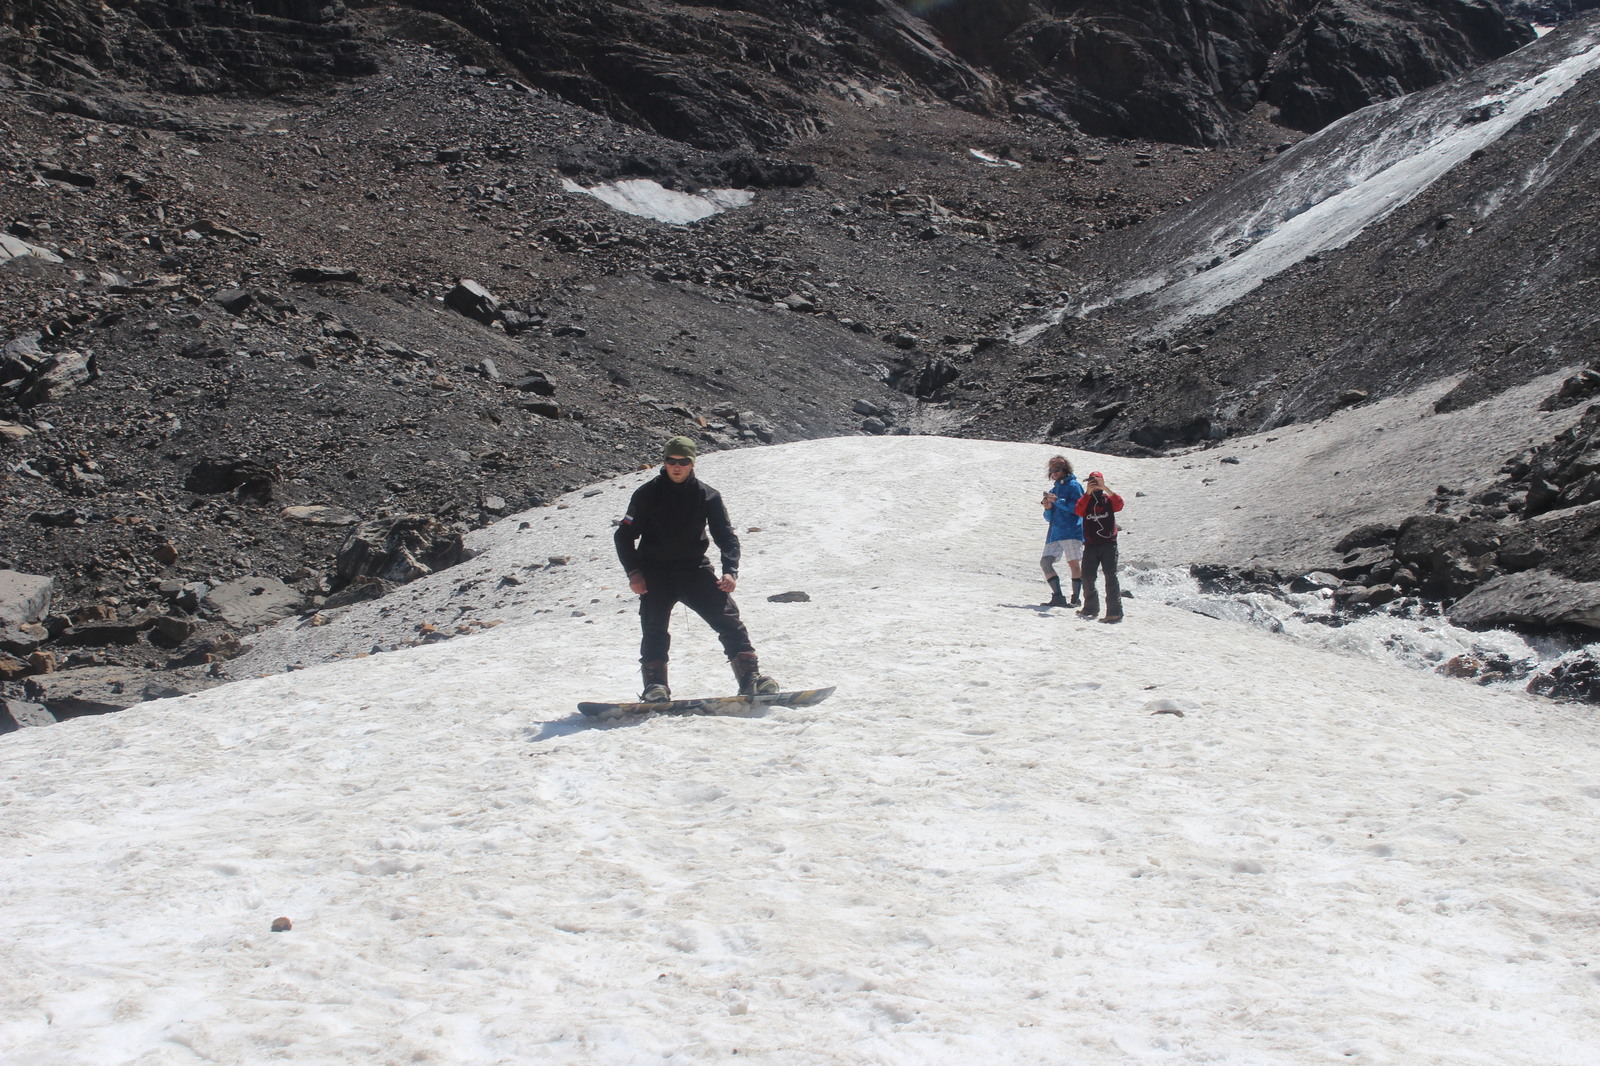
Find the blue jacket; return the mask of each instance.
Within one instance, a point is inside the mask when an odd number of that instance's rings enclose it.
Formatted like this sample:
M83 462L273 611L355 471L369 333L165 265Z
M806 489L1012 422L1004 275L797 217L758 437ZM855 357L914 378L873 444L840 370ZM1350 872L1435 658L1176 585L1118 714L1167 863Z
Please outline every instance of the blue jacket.
M1084 539L1082 519L1075 512L1076 501L1084 494L1084 488L1075 476L1070 475L1063 480L1056 481L1050 491L1057 497L1054 505L1043 512L1048 522L1047 542Z

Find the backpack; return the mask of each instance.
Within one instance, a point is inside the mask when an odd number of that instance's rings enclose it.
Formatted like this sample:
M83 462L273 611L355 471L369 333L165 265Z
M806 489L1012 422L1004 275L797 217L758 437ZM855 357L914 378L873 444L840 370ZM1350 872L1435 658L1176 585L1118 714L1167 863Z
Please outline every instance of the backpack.
M1082 519L1084 528L1085 541L1104 542L1115 539L1118 531L1116 513L1111 507L1109 499L1105 500L1102 506L1100 501L1091 496L1090 502Z

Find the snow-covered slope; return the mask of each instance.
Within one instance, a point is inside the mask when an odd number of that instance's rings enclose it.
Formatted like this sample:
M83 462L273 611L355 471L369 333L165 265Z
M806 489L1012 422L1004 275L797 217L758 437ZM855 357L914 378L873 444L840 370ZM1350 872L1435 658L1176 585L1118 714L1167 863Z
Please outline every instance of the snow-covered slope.
M1148 297L1159 318L1156 330L1165 333L1192 319L1214 314L1286 269L1313 256L1339 249L1410 202L1446 173L1552 103L1600 67L1600 19L1566 27L1502 59L1429 90L1372 105L1335 122L1234 183L1162 218L1119 254L1118 269L1110 280L1086 289L1047 321L1020 330L1017 340L1029 341L1069 315L1083 315L1133 298ZM1552 158L1570 150L1564 138L1549 141ZM1521 182L1502 197L1527 192ZM1493 196L1479 218L1494 210Z
M706 456L700 473L725 493L746 545L740 600L766 666L787 684L838 684L829 703L750 718L652 719L599 729L570 711L577 700L632 692L638 628L608 537L634 475L485 531L479 557L390 602L273 637L254 662L342 653L344 660L6 738L0 745L0 1045L6 1065L211 1062L668 1063L1369 1063L1590 1066L1600 1045L1595 817L1600 811L1600 737L1589 713L1299 645L1139 599L1120 628L1038 611L1044 447L932 438L851 438ZM1128 496L1129 543L1181 544L1197 511L1155 502L1183 490L1202 500L1194 468L1078 455ZM708 630L679 613L673 685L683 695L724 691L729 679ZM423 625L477 630L440 644L352 657L409 638ZM809 603L768 603L768 594L806 590Z

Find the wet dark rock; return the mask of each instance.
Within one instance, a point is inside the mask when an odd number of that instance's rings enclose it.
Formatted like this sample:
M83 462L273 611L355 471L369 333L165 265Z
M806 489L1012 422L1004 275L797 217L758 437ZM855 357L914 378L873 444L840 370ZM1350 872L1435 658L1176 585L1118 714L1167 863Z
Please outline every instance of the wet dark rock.
M1449 608L1448 615L1452 622L1467 628L1483 628L1493 626L1516 626L1544 630L1576 625L1600 630L1600 583L1576 582L1542 571L1527 571L1497 576L1464 596Z
M1401 597L1402 591L1393 584L1378 584L1369 586L1358 586L1343 590L1335 597L1342 599L1349 607L1377 607L1392 602Z
M1304 593L1327 589L1337 589L1343 585L1343 580L1334 574L1323 571L1312 571L1295 577L1288 585L1290 592Z
M1205 563L1191 565L1189 572L1196 580L1202 592L1213 595L1235 595L1253 593L1277 594L1281 582L1281 576L1270 570L1252 567L1234 568L1222 564Z
M1367 524L1354 528L1335 544L1334 550L1342 554L1347 553L1355 549L1392 544L1398 535L1398 527L1384 524Z
M1587 650L1566 655L1550 668L1534 676L1526 687L1528 692L1560 700L1589 703L1600 703L1600 663Z

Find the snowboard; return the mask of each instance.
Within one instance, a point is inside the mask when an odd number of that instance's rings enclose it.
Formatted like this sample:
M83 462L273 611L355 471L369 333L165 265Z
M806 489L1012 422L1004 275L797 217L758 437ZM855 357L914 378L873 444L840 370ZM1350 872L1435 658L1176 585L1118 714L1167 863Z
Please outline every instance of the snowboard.
M778 706L809 706L823 701L835 691L835 686L751 696L739 696L673 700L666 702L580 702L577 709L590 718L605 719L652 714L695 715L723 715L744 713L761 707Z

